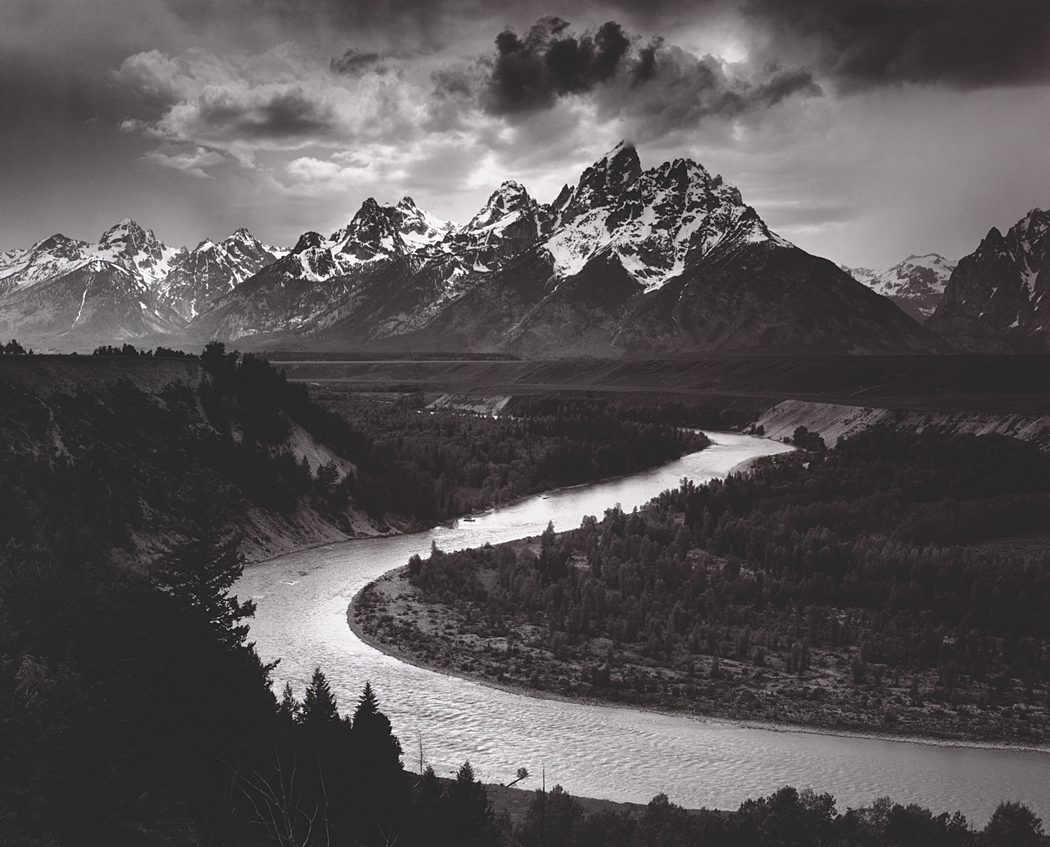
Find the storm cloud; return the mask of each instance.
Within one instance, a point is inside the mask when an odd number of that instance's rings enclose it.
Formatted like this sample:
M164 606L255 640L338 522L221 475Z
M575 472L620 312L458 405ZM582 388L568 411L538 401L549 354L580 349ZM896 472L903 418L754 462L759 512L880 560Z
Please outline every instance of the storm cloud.
M837 80L845 89L863 89L898 83L933 83L967 90L1004 84L1041 82L1050 79L1050 4L1043 0L805 0L787 3L780 0L751 0L740 7L744 17L765 29L771 36L770 49L779 57L809 54L815 57L813 71Z
M784 70L772 62L758 68L729 64L711 55L698 56L657 36L647 41L629 33L615 20L605 23L593 33L574 35L568 22L558 18L542 18L522 38L508 28L497 35L495 54L481 58L478 65L486 71L477 100L487 114L515 119L555 107L561 98L576 95L591 95L604 117L626 116L657 120L643 132L647 134L694 125L705 117L731 118L753 110L771 107L794 95L814 96L822 93L809 70L802 68ZM438 89L455 83L460 94L464 91L465 77L461 74L438 78Z
M612 77L631 48L631 42L618 23L607 22L594 33L577 37L569 32L569 23L556 17L546 17L534 24L523 39L507 28L496 37L496 54L491 61L492 70L483 95L484 107L493 115L532 111L541 108L550 108L560 96L587 92Z

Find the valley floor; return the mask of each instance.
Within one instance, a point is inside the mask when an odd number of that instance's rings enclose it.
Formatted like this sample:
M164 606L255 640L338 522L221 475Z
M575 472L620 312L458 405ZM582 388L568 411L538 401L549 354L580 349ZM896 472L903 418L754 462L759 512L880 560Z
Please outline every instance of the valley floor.
M896 676L873 669L865 679L855 680L846 651L814 649L809 670L789 673L772 655L764 668L722 657L712 673L712 656L699 655L660 665L642 655L642 644L613 645L608 639L594 638L555 657L549 645L537 639L538 629L520 621L511 625L512 638L490 632L483 615L475 605L422 603L419 591L410 585L405 567L368 586L355 598L347 613L351 629L367 643L404 661L524 694L560 697L797 729L1050 749L1050 715L1046 691L1034 691L1030 703L999 705L987 685L976 683L945 698L937 693L937 671ZM611 666L608 682L600 684L594 671L608 661Z

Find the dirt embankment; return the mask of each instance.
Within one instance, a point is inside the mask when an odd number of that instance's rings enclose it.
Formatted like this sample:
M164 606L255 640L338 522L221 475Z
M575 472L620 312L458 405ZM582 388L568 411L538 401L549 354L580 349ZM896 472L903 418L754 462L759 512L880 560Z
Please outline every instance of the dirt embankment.
M796 400L787 400L773 406L760 415L755 424L762 427L765 437L780 440L792 436L797 426L802 426L821 435L828 446L833 446L838 438L845 438L877 425L890 426L898 430L914 432L933 431L945 434L1000 434L1036 443L1043 452L1050 452L1050 415L999 414L986 412L923 412Z
M402 568L363 588L347 611L351 629L367 643L406 662L519 693L706 716L749 723L822 731L1050 749L1050 703L1002 705L983 684L945 700L935 671L903 674L872 666L859 677L840 650L813 649L806 669L789 671L783 662L771 655L765 665L701 655L659 664L643 655L642 644L613 644L608 639L592 638L579 645L552 645L542 638L538 628L517 620L498 636L485 623L483 610L462 603L454 606L425 602Z

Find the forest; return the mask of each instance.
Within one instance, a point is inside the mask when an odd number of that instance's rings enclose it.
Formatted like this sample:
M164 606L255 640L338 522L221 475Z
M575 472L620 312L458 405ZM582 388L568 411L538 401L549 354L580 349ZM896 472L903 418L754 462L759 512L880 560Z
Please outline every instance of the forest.
M827 450L808 432L795 436L812 448L761 462L750 473L698 486L689 481L630 514L614 508L561 535L552 527L531 542L413 558L407 569L414 599L447 615L444 640L417 629L423 613L390 619L374 589L361 602L362 626L378 640L433 664L470 669L494 681L606 700L830 727L1045 743L1050 736L1050 560L1042 534L1050 523L1050 467L1033 445L999 436L951 436L870 430Z

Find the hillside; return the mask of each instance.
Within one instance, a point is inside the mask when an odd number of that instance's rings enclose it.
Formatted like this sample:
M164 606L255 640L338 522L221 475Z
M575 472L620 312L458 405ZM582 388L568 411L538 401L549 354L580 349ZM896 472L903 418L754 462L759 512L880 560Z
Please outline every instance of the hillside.
M318 476L323 466L335 467L339 480L354 472L354 463L305 426L295 406L247 387L227 393L198 361L133 358L28 356L0 358L0 429L8 499L19 482L44 488L43 500L50 485L69 487L75 508L93 511L101 520L97 541L114 547L128 563L156 557L186 532L177 515L187 503L221 501L225 515L224 530L237 526L241 550L248 560L261 560L285 550L389 530L388 524L354 504L335 505ZM36 505L21 498L3 510L15 527L20 513ZM284 382L262 363L257 363L263 381Z

